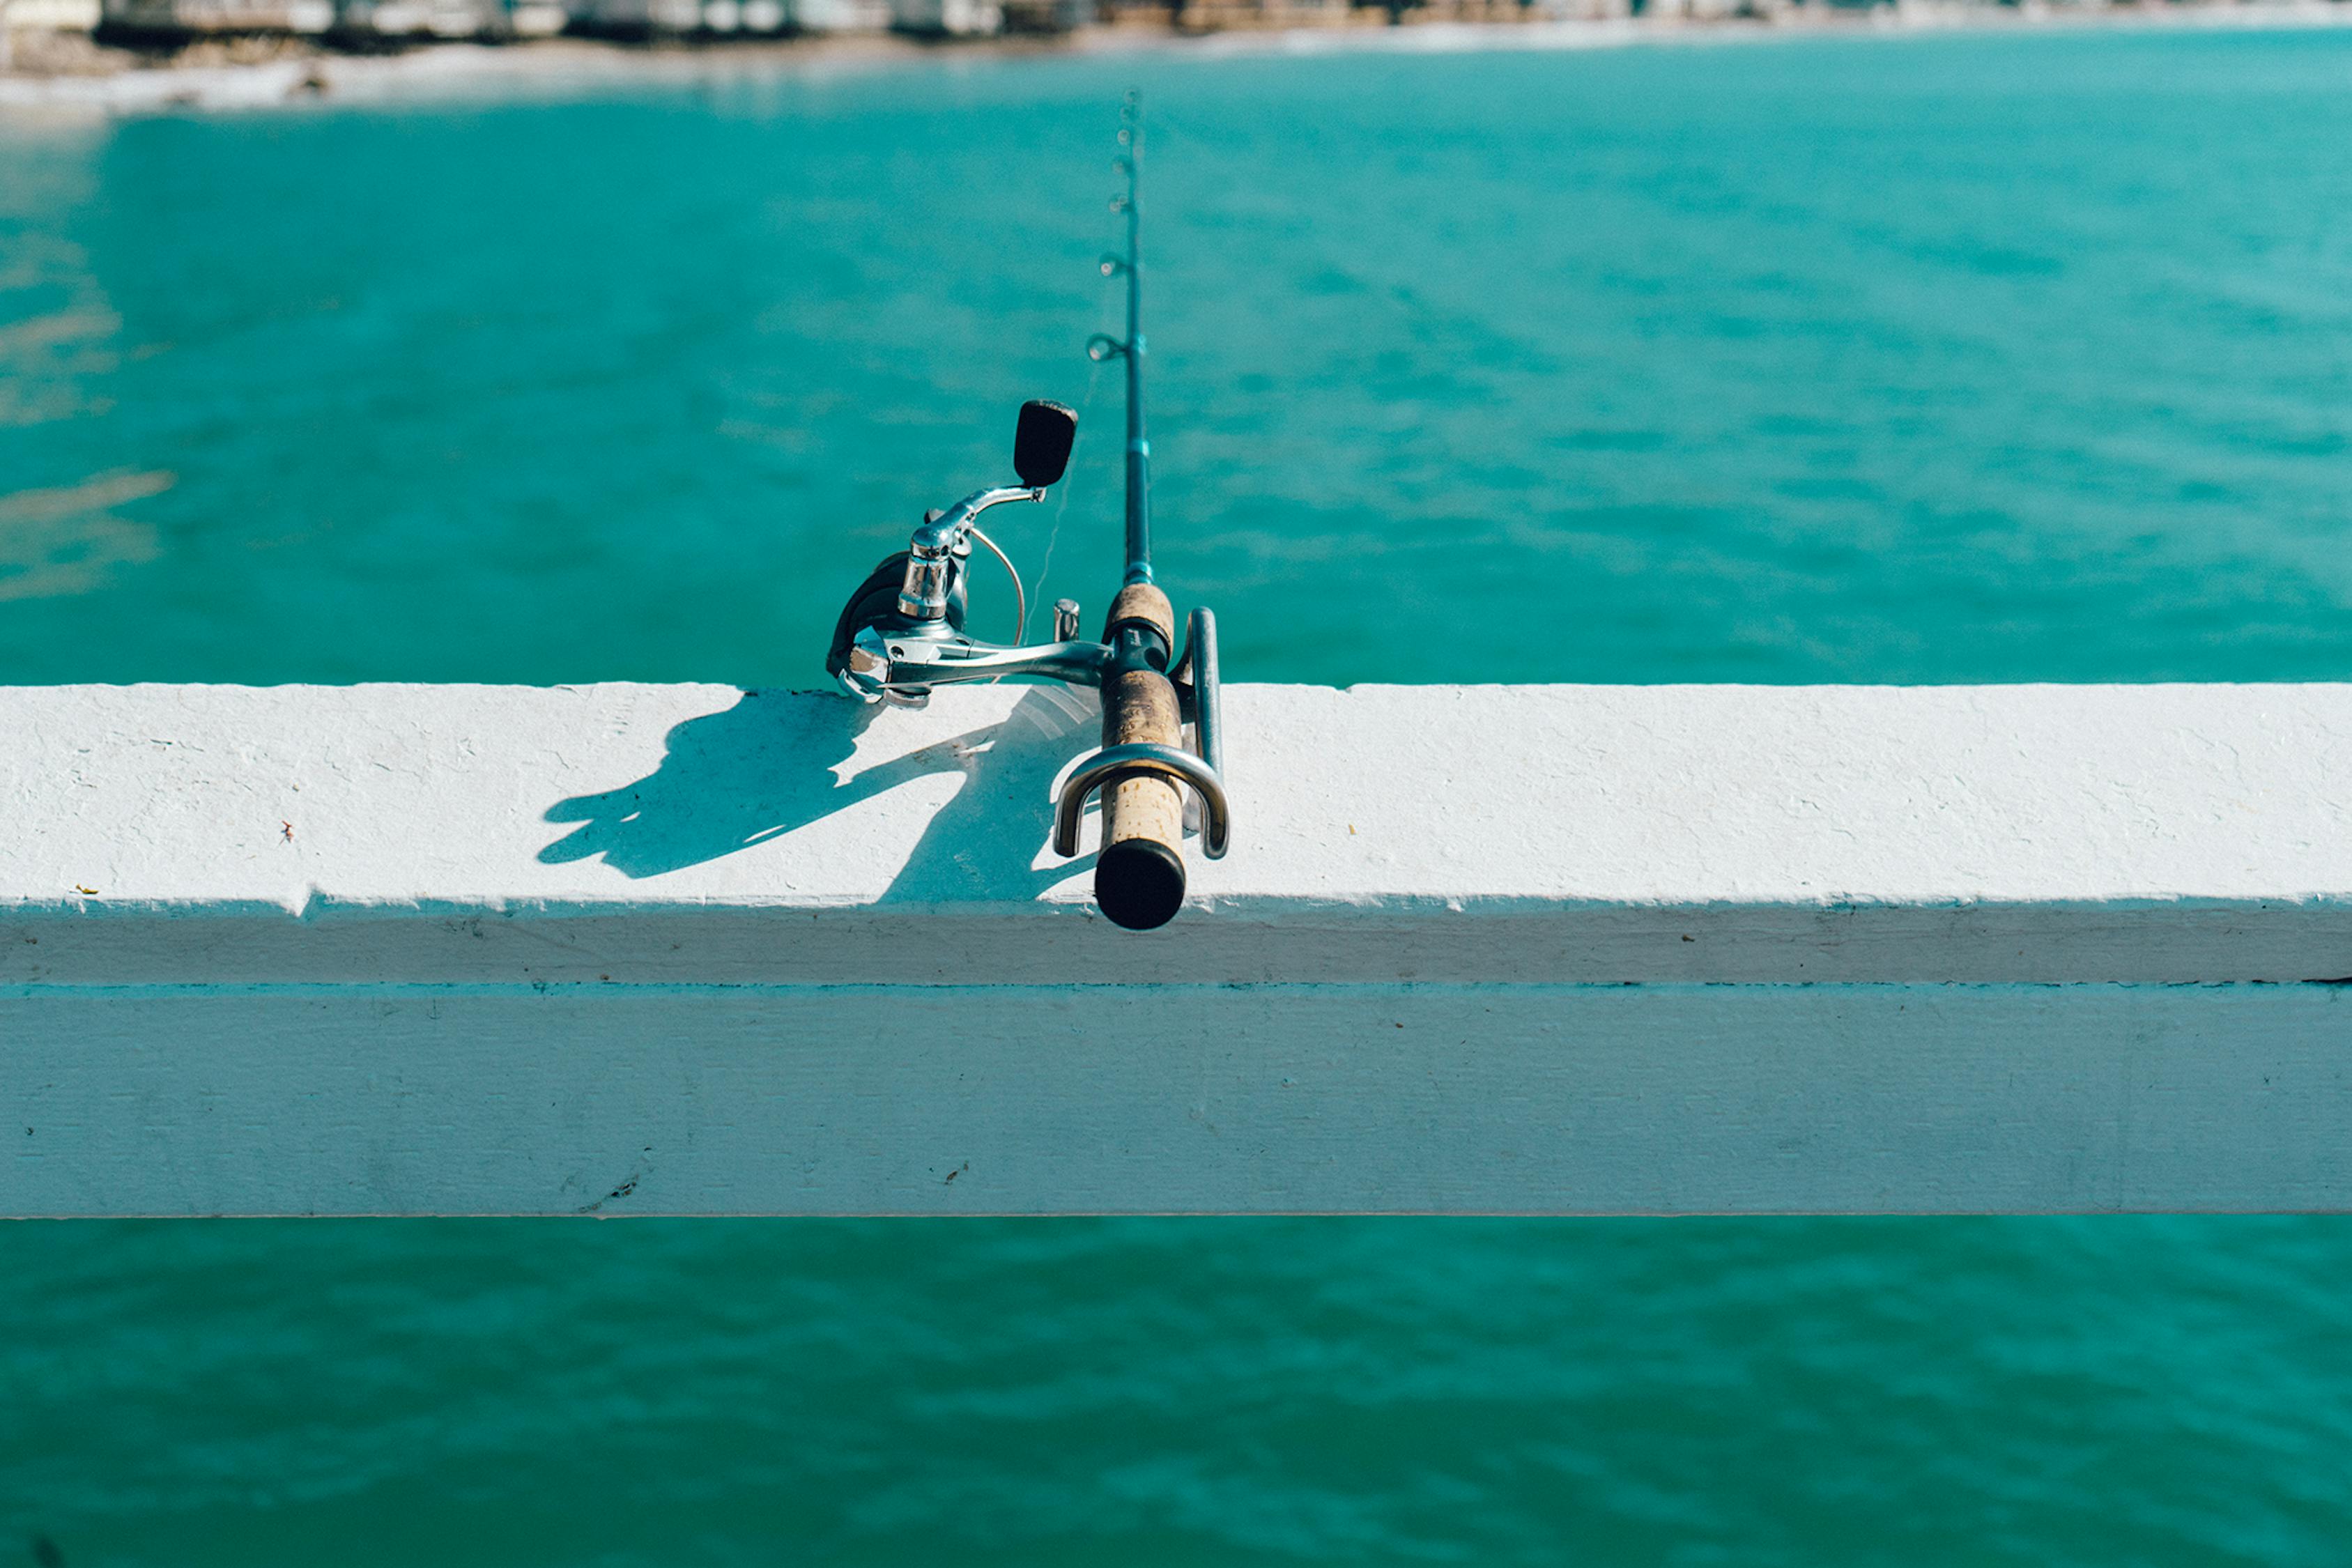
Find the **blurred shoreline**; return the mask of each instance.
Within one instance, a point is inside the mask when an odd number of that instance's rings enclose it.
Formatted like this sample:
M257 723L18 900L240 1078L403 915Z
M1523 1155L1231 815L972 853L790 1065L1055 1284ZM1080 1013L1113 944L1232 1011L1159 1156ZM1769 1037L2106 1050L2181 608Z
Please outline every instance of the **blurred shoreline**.
M371 51L344 51L302 37L221 37L167 50L110 47L77 33L34 39L19 33L0 71L0 112L16 120L247 110L319 104L573 98L651 85L721 85L791 75L866 70L929 60L1145 53L1207 58L1265 54L1564 51L1651 45L1732 43L1821 37L1872 37L1958 32L2077 31L2087 28L2225 30L2321 29L2352 26L2352 0L2193 0L2157 5L1990 5L1961 0L1900 0L1871 6L1750 3L1734 16L1652 15L1565 20L1467 20L1435 10L1408 11L1392 26L1375 10L1352 26L1226 26L1211 30L1181 30L1133 21L1086 26L1066 33L945 37L877 32L761 38L619 40L562 37L505 42L425 41Z

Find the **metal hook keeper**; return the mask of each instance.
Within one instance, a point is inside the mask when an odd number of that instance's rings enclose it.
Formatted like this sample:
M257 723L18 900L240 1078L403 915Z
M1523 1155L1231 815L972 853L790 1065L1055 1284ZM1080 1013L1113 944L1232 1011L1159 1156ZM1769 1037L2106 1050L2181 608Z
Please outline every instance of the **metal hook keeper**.
M1229 804L1221 776L1202 759L1190 752L1154 743L1131 743L1104 749L1083 762L1064 784L1057 803L1055 825L1055 853L1066 858L1078 854L1079 833L1087 802L1099 789L1132 773L1159 773L1193 788L1204 805L1203 854L1210 859L1223 858L1229 846L1230 821Z

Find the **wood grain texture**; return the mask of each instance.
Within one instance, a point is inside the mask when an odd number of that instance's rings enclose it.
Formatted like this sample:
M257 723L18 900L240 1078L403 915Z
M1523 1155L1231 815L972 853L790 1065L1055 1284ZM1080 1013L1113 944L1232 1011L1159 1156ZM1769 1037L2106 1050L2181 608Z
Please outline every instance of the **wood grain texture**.
M1373 1212L1595 1214L2346 1209L2352 1206L2352 998L2325 986L1501 986L1078 987L377 989L43 992L0 1000L8 1069L0 1082L0 1212L11 1215L414 1214L915 1214Z

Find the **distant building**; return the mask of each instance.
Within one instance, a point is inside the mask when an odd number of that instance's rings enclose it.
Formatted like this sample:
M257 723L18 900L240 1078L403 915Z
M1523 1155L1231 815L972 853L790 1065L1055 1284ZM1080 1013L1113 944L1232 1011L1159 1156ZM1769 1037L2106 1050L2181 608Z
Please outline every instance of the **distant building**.
M506 6L498 0L341 0L333 31L348 36L373 36L387 38L469 38L504 36L511 31Z
M101 19L100 0L0 0L0 34L39 31L89 32L97 26Z
M562 31L568 18L560 0L102 0L102 30L124 41L184 39L194 37L250 35L334 36L357 42L368 38L404 39L495 38L544 35Z
M570 0L569 14L572 31L619 37L880 32L893 26L891 0Z
M1004 29L1004 8L995 0L891 0L890 25L898 30L917 33L963 36L995 34Z
M194 35L275 34L319 35L331 30L337 18L332 0L103 0L101 26L118 37L171 38Z
M879 32L890 28L893 19L891 0L794 0L789 8L791 23L794 30L814 33Z

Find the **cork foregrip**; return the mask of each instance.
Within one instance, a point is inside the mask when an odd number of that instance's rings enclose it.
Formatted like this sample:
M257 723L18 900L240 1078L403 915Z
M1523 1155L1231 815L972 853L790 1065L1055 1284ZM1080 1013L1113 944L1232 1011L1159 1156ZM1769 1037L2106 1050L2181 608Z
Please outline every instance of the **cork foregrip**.
M1141 621L1155 626L1172 650L1174 644L1174 620L1172 604L1162 591L1150 584L1131 584L1122 587L1112 602L1106 618L1105 640L1108 641L1116 628L1124 622Z

